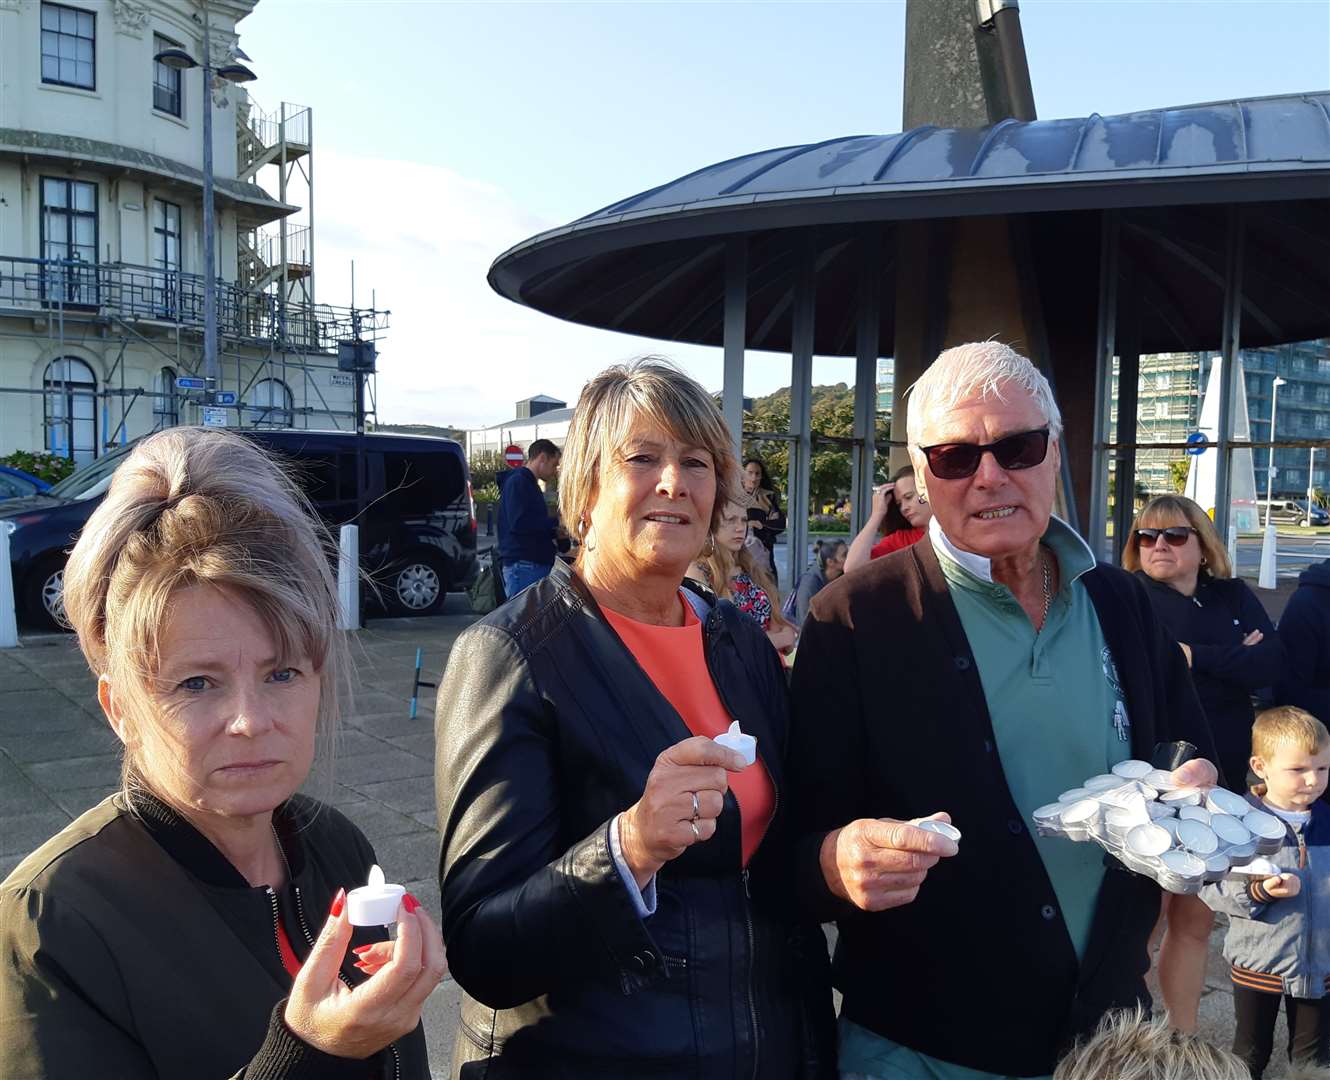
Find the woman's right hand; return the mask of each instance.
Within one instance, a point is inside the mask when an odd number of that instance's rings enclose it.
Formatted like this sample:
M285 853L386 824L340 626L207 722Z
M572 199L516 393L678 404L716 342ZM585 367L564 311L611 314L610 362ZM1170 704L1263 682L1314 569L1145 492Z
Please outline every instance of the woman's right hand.
M871 511L873 516L885 519L892 501L895 483L887 483L876 488L873 495Z
M295 981L283 1015L286 1025L299 1038L329 1055L357 1059L366 1058L416 1029L424 1002L448 970L440 932L414 897L405 897L399 911L397 940L393 943L391 959L373 972L368 980L351 989L342 982L338 972L353 934L343 892L339 891L330 915Z
M639 887L644 887L665 863L681 855L689 847L714 835L728 785L726 770L739 771L745 766L740 755L706 737L695 736L670 746L659 755L649 775L641 798L619 817L621 852ZM697 802L697 818L693 821L695 793Z

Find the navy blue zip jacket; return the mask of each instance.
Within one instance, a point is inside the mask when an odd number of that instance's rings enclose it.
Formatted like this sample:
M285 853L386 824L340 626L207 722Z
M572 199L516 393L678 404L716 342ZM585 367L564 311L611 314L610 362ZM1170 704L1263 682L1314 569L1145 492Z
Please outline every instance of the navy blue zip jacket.
M1330 560L1306 569L1299 577L1299 586L1290 599L1280 620L1279 631L1287 656L1286 676L1277 693L1279 702L1303 708L1325 722L1330 722Z
M1191 675L1217 747L1219 767L1225 781L1234 791L1245 792L1248 763L1251 753L1251 729L1255 716L1252 693L1277 684L1284 678L1285 660L1281 639L1259 599L1240 578L1215 578L1202 571L1193 596L1188 596L1138 570L1136 576L1145 586L1158 619L1175 641L1188 644L1192 652ZM1264 639L1255 646L1243 646L1243 638L1253 630L1261 630Z
M533 473L526 466L515 470L504 479L500 495L498 526L498 553L504 561L525 560L545 566L553 565L556 555L555 531L559 522L549 513L543 494Z

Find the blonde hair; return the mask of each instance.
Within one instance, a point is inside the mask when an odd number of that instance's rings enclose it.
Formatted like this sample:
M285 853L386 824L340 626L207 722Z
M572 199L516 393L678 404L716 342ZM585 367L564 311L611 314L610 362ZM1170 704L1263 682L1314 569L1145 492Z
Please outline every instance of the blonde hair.
M1292 746L1308 754L1316 754L1330 745L1330 733L1323 722L1304 710L1293 706L1280 706L1262 711L1257 716L1252 728L1252 756L1259 756L1268 761L1281 746Z
M704 568L709 579L707 583L719 598L728 599L732 597L731 576L736 568L747 575L768 594L772 609L771 625L776 628L790 625L782 614L778 587L767 568L754 559L746 545L733 554L718 540L713 531L708 550L695 561ZM735 505L745 510L751 505L758 505L757 500L740 488L720 507L717 518L727 505Z
M645 356L624 364L613 365L587 381L579 397L563 451L559 489L560 517L571 535L583 537L605 468L616 459L633 428L650 423L682 443L710 453L717 486L711 516L711 530L715 529L722 506L734 496L737 468L733 439L714 400L701 385L661 357Z
M144 775L136 733L155 720L150 686L161 664L161 636L171 615L171 600L179 590L197 585L216 586L249 606L271 634L282 658L309 657L320 679L318 730L328 748L338 722L350 666L345 637L337 628L338 600L331 568L335 547L301 491L274 460L248 439L222 430L181 427L146 437L116 470L104 501L92 514L72 552L65 571L63 596L66 615L95 676L108 675L127 716L121 787L130 798L138 787L155 790L151 777Z
M1166 1015L1147 1019L1139 1006L1135 1009L1110 1012L1101 1020L1094 1035L1087 1041L1079 1042L1057 1065L1052 1080L1250 1080L1247 1066L1237 1055L1208 1043L1201 1037L1171 1029Z
M1144 528L1160 528L1175 524L1180 517L1195 531L1202 551L1202 567L1214 578L1232 578L1232 566L1228 553L1208 515L1195 501L1180 495L1163 495L1152 499L1138 514L1132 524L1122 556L1123 568L1133 572L1142 568L1136 529Z
M1003 389L1011 384L1020 387L1032 397L1046 420L1051 438L1058 439L1062 430L1062 419L1049 381L1030 360L1007 345L996 341L963 344L943 351L908 390L907 439L912 448L918 449L926 420L933 412L949 409L977 394L982 399L993 398L1004 402Z

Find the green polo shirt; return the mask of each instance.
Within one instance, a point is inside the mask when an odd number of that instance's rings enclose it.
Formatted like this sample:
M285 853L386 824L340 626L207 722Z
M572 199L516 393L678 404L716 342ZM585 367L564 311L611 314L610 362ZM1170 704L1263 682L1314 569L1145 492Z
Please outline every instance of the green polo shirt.
M1042 541L1057 559L1060 584L1042 631L1038 633L1008 588L992 580L987 559L954 548L933 519L929 534L976 662L1007 785L1027 824L1034 809L1130 756L1129 723L1119 681L1092 602L1080 578L1096 564L1092 551L1068 525L1053 517ZM1102 851L1097 844L1039 837L1032 832L1078 957L1084 954L1104 872ZM841 1070L877 1080L988 1080L992 1075L931 1058L841 1020Z

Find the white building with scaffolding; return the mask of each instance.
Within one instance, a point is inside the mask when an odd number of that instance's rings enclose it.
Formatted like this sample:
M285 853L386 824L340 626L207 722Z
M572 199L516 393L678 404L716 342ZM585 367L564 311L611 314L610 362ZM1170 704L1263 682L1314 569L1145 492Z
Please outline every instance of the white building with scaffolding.
M166 48L203 56L202 0L0 0L0 452L47 449L83 462L140 435L174 424L200 422L202 394L177 389L179 377L202 376L203 309L202 147L203 89L198 71L180 71L154 60ZM387 327L387 312L315 302L312 120L310 108L285 104L266 114L243 88L221 82L213 90L219 380L229 425L355 429L354 376L337 368L339 341L375 341ZM208 0L214 66L242 57L236 27L258 0Z

